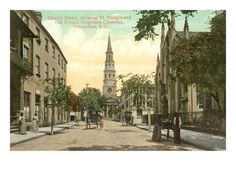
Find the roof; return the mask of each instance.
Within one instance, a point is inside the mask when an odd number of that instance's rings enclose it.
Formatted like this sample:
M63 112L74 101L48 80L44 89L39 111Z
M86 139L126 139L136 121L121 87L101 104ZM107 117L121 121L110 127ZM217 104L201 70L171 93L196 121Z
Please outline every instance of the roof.
M199 34L203 32L198 32L188 31L188 36L190 37L198 35ZM176 31L176 33L180 38L184 38L185 36L184 35L184 31Z
M22 36L26 38L35 38L37 37L28 27L21 19L16 13L15 11L11 10L10 13L10 29L12 30L21 29Z
M53 38L51 35L39 20L36 15L34 11L32 10L27 10L27 11L39 26L46 34L58 49L61 54L65 60L66 62L67 63L68 63L65 56L64 55L61 49L57 43Z

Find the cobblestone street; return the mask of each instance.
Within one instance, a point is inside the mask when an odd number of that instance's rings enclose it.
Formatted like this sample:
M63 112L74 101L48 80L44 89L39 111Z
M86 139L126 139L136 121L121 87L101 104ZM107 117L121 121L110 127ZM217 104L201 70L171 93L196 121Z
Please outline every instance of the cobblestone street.
M47 150L106 150L110 150L114 151L119 150L125 151L130 150L158 150L165 151L163 150L182 151L197 151L202 149L183 143L180 145L175 145L172 139L166 140L166 137L163 137L161 143L156 143L151 141L152 134L147 131L140 129L136 127L126 126L122 126L120 122L115 122L106 120L105 125L102 129L92 125L91 129L85 129L84 122L80 123L80 126L75 127L53 135L48 135L32 140L22 143L11 146L11 150L39 151L40 150L44 151Z

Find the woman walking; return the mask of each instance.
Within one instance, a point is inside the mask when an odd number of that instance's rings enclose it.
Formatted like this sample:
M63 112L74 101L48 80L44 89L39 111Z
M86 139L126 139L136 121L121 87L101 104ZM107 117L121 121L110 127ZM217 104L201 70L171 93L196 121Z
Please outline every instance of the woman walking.
M19 119L20 133L21 134L26 134L26 127L25 118L23 112L20 112Z
M34 115L32 123L33 131L37 132L38 130L38 117L36 112L35 115Z

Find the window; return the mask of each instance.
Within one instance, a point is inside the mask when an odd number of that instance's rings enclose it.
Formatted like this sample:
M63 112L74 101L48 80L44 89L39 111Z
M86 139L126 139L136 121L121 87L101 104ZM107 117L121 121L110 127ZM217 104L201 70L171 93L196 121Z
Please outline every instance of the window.
M60 66L60 55L58 53L58 63Z
M30 120L30 93L28 92L24 92L24 115L26 120Z
M45 63L45 79L48 79L49 77L49 73L48 72L49 68L47 63Z
M36 72L35 72L37 76L40 76L40 57L36 55Z
M111 93L112 91L111 87L110 89L109 87L107 90L108 93Z
M47 126L48 122L48 107L47 106L48 102L48 98L46 97L44 97L44 121Z
M55 59L55 47L53 46L52 45L53 53L52 57Z
M22 20L28 27L29 23L29 19L24 13L22 16Z
M64 65L64 71L66 74L66 62Z
M110 79L111 75L109 72L109 77Z
M52 69L53 73L53 78L55 78L56 77L55 68Z
M29 48L28 47L24 45L23 48L23 58L28 59L29 53Z
M60 73L58 73L58 79L60 79Z
M40 32L39 28L36 27L37 36L38 38L36 40L39 45L40 45L41 41L40 36Z
M45 38L45 51L49 52L48 49L48 40L49 39Z
M202 100L198 100L199 109L200 108L204 108L204 101Z
M142 111L143 110L139 109L137 111L137 116L142 116Z
M36 94L35 97L35 112L38 116L40 120L40 95Z
M63 59L61 59L61 67L63 70Z

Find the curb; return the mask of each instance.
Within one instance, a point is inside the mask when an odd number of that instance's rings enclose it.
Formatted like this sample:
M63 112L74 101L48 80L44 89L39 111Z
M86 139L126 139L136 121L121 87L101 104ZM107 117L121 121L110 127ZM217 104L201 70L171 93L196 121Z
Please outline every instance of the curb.
M50 134L44 131L39 131L40 133L44 133L43 134L33 137L28 138L17 142L12 142L11 141L10 146L14 146L14 145L26 142L34 139L39 138L46 135L48 135ZM73 126L69 127L62 127L64 128L60 127L61 128L63 129L61 130L59 130L53 133L60 132L61 132L65 130L65 129L69 129L75 127Z
M42 137L43 136L47 135L45 132L44 134L37 136L25 139L14 143L10 143L10 147L11 146L25 142L38 138Z
M187 144L196 146L197 147L207 151L226 151L224 150L218 150L210 148L204 147L200 145L187 141L188 140L181 139L181 141ZM140 127L136 126L136 127L144 130L149 131L149 130L148 129L144 127ZM167 135L165 134L163 134L161 135L167 137ZM173 139L173 137L169 136L169 138ZM153 132L153 130L152 130L149 132Z

